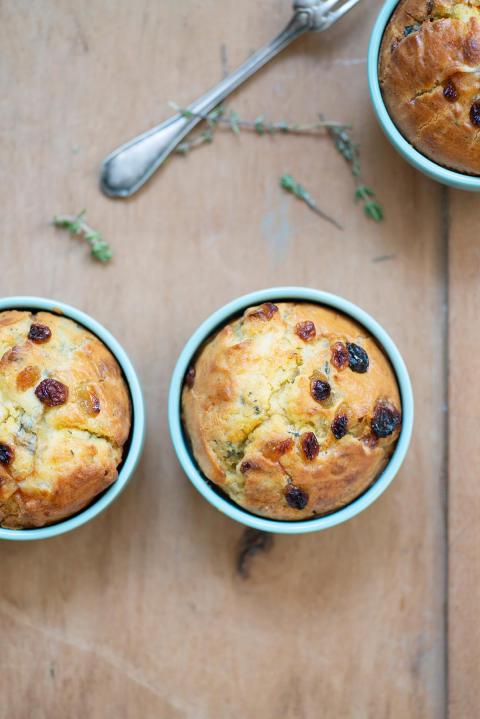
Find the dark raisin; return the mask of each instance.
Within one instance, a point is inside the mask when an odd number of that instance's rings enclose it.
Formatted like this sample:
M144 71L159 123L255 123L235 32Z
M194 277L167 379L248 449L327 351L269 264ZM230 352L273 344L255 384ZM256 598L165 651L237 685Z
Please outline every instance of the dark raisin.
M340 414L335 417L331 425L331 430L335 438L339 440L344 437L348 430L348 418L346 414Z
M408 25L404 27L403 33L405 37L419 30L420 29L420 25L416 23L414 24Z
M430 16L432 14L434 6L434 0L427 0L426 7L426 12L427 16Z
M369 364L369 359L367 354L365 350L361 347L353 343L348 343L347 346L349 357L349 366L352 371L359 373L364 373L368 370Z
M371 423L372 430L377 437L383 438L392 434L401 422L401 416L399 411L389 402L385 400L379 400L376 405Z
M285 493L286 500L289 506L294 509L301 510L305 508L308 503L308 495L305 491L294 485L291 484L287 486Z
M314 379L311 383L311 394L314 400L318 402L322 402L329 398L331 391L331 387L329 383L325 381L318 379Z
M444 97L449 101L454 102L458 97L458 92L455 85L450 79L444 87L443 92Z
M14 448L0 442L0 463L4 465L9 465L13 461L15 452Z
M480 125L480 102L477 101L472 104L470 111L470 117L472 124L476 125Z
M240 466L240 472L243 474L250 470L255 469L259 468L258 467L254 462L248 460L244 460Z
M32 324L28 336L29 339L36 343L42 343L46 342L50 339L51 335L51 331L49 327L45 325L39 324Z
M54 379L45 379L36 387L35 394L41 402L51 407L64 404L67 400L68 396L68 388L62 383Z
M276 312L278 312L278 308L274 303L266 302L259 307L247 310L246 315L248 317L254 317L263 321L267 321L271 319Z
M345 344L339 341L335 343L331 349L331 361L335 368L339 370L345 369L349 363L349 353Z
M312 461L318 456L320 448L316 435L312 432L307 432L301 435L300 439L302 450L304 455L307 460Z
M282 440L271 440L266 443L264 449L264 455L269 459L273 461L277 461L281 457L288 452L293 448L294 443L292 438L287 438Z
M195 379L196 371L194 367L193 366L188 369L188 370L185 377L185 383L190 390L193 387Z
M316 337L316 330L315 326L313 322L309 320L297 323L295 331L299 338L305 341L308 341Z

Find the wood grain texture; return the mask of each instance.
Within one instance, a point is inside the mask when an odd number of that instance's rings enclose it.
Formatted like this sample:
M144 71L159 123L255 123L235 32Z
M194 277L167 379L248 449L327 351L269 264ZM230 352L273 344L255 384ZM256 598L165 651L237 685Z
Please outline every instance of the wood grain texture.
M352 185L347 169L327 139L222 135L187 158L176 157L131 201L110 201L97 191L98 164L115 145L168 116L167 100L188 103L279 30L291 13L289 0L248 3L208 0L76 3L72 0L5 0L0 6L0 152L2 293L54 296L93 314L121 340L139 370L148 404L148 439L139 471L115 506L82 530L57 539L28 545L0 543L0 716L58 719L69 716L178 719L273 718L438 719L445 710L445 519L444 515L445 257L441 189L405 165L383 138L369 105L365 69L368 35L380 2L368 0L327 35L303 38L239 91L231 102L243 116L308 121L321 111L333 119L355 123L369 182L379 190L388 218L382 225L370 223L352 203ZM371 312L395 338L411 370L416 400L416 428L409 456L397 480L376 505L348 524L314 536L274 538L273 547L251 559L246 580L235 569L243 529L215 511L191 487L176 463L166 427L166 394L174 361L190 333L213 309L244 292L277 284L303 284L342 294ZM83 246L47 224L54 213L82 209L112 243L116 257L108 268L91 263ZM345 224L344 232L336 231L278 188L278 177L289 171L313 191L322 206Z
M477 374L479 364L477 348L480 341L480 327L478 323L480 254L477 239L480 226L477 196L452 191L450 243L450 311L449 334L450 357L449 488L449 613L450 715L452 719L478 716L480 709L480 629L478 618L480 603L480 498L478 476L480 461L480 449L477 434L480 387Z

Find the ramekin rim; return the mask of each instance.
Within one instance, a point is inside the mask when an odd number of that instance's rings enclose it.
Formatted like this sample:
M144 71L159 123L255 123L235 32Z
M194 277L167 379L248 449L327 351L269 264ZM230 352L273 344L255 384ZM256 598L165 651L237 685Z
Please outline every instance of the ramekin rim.
M204 498L217 509L243 525L263 531L285 534L299 534L327 529L351 519L372 504L386 489L398 472L407 452L413 430L414 405L412 388L407 368L398 349L388 334L374 318L355 304L337 295L307 287L283 286L258 290L241 296L223 305L203 321L187 341L179 356L172 375L168 399L168 422L173 445L180 464L187 477ZM181 420L181 395L184 377L192 359L204 341L220 326L249 306L275 300L279 302L283 300L307 301L332 307L353 318L369 330L383 348L395 371L402 401L402 429L393 454L383 471L371 486L359 497L343 508L324 516L305 520L292 521L269 519L255 515L219 495L209 484L194 462L186 442Z
M102 341L112 353L118 362L126 378L132 403L132 425L127 454L123 461L117 480L87 507L74 516L44 527L25 529L9 529L0 527L0 540L29 541L51 538L71 531L85 524L102 512L119 496L133 474L141 456L145 435L145 409L142 389L135 369L128 355L116 338L100 322L83 311L61 301L37 296L18 295L0 298L0 311L28 309L35 311L47 311L69 318L83 326Z

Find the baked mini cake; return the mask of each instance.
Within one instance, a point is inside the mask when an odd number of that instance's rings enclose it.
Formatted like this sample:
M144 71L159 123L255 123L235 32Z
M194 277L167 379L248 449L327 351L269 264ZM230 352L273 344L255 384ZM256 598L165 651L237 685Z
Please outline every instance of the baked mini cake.
M268 303L247 309L243 316L228 323L203 346L186 376L182 396L183 423L195 458L205 477L219 487L236 503L252 513L278 520L299 520L334 511L349 503L368 488L386 465L394 449L401 427L401 407L398 387L392 367L380 347L364 328L346 316L326 307L308 303Z
M131 420L130 397L118 364L110 352L99 339L69 319L45 312L3 311L0 317L0 526L8 528L29 528L47 525L78 512L116 479L124 445L129 435Z
M463 173L480 174L480 89L479 78L480 56L480 0L401 0L387 25L381 45L379 61L379 80L384 100L390 116L406 139L420 152L438 164Z

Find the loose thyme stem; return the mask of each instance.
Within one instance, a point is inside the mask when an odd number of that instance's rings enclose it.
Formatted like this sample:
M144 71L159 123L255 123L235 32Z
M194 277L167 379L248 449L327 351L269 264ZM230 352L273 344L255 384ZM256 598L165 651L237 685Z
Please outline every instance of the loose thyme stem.
M90 246L90 254L97 260L103 263L107 262L112 258L113 253L108 243L104 241L100 233L89 225L84 218L87 210L83 210L77 215L58 215L54 217L53 222L55 226L67 229L72 236L82 235Z
M180 107L171 101L170 106L186 118L191 117L195 117L205 121L212 126L220 125L225 125L232 129L232 122L235 127L254 131L258 134L279 133L308 134L322 129L335 128L343 129L345 127L349 127L341 123L333 121L329 121L322 118L318 122L305 124L287 123L286 121L274 122L265 121L261 115L253 121L240 119L236 113L232 111L231 115L225 115L224 107L220 106L209 113L205 113L195 112L188 109Z
M358 145L351 138L348 132L349 126L337 127L330 126L327 131L329 135L332 139L336 148L350 166L355 185L354 197L355 203L362 202L365 215L376 222L380 222L384 217L382 205L377 201L375 193L372 189L364 184L362 180L361 173L360 157Z
M343 230L343 227L333 218L319 208L309 192L308 192L304 186L294 180L292 176L288 174L284 174L280 179L280 186L287 191L295 195L299 199L305 202L310 209L327 221L331 223L339 229Z

